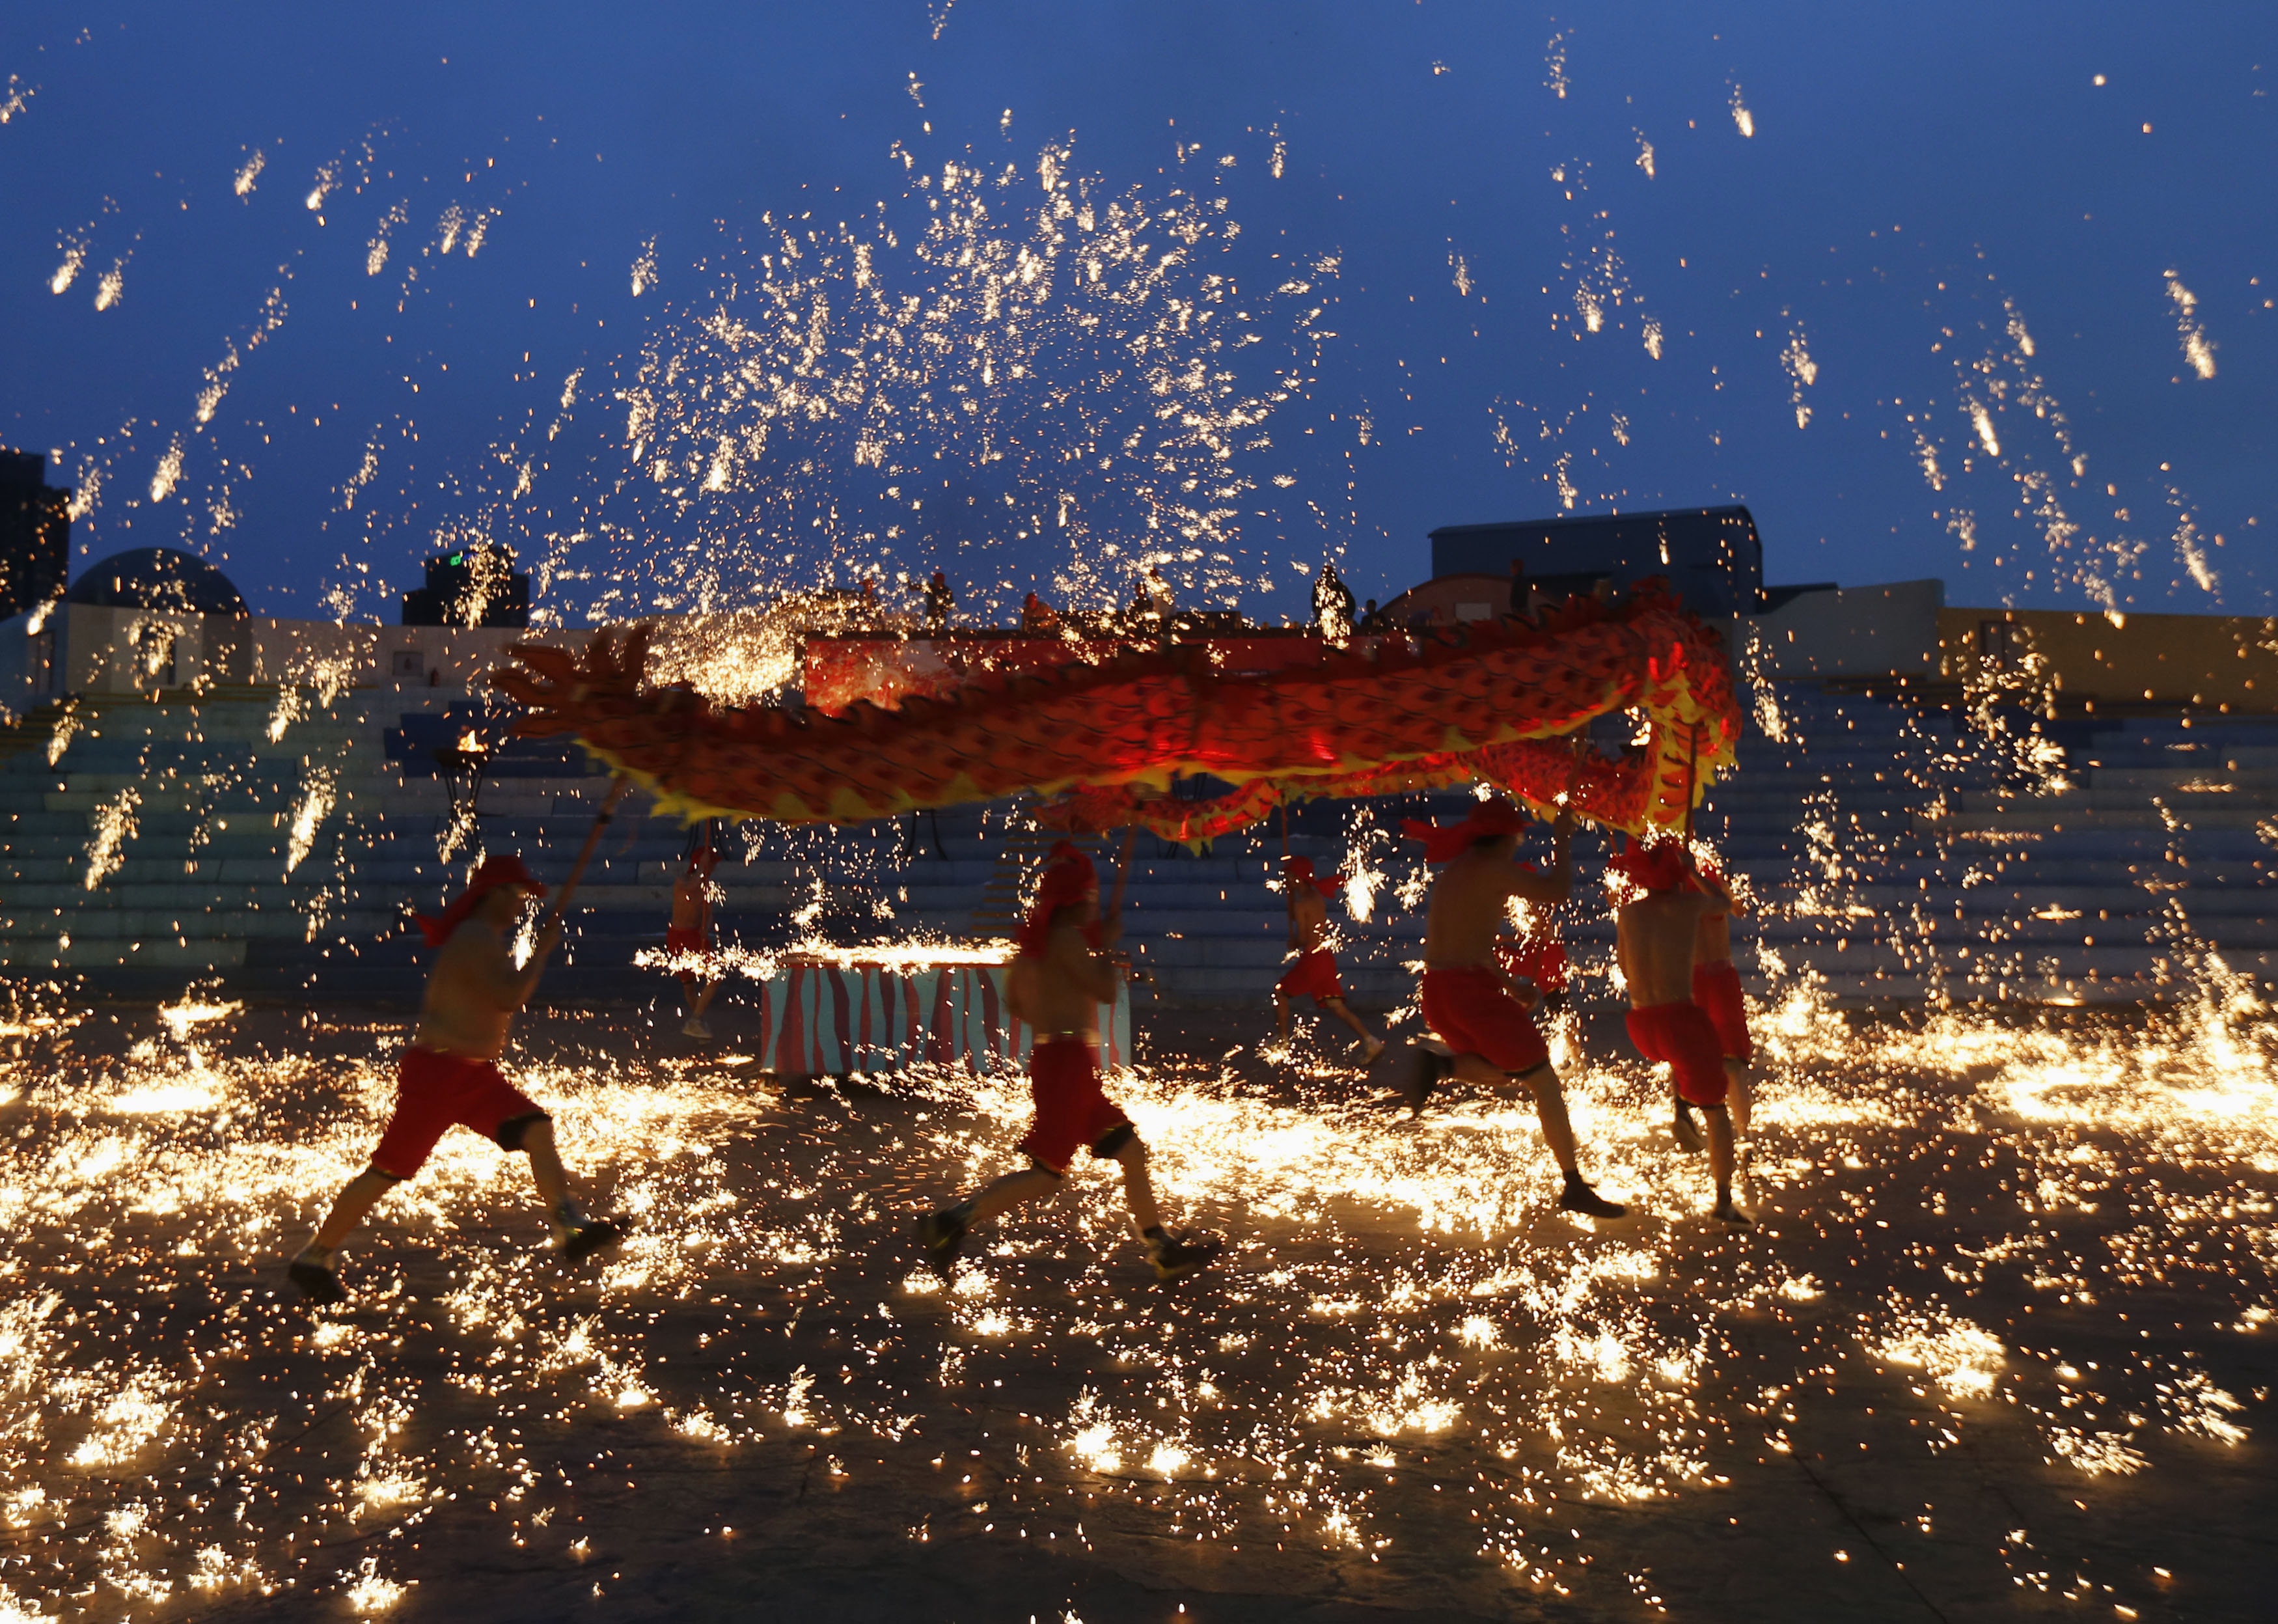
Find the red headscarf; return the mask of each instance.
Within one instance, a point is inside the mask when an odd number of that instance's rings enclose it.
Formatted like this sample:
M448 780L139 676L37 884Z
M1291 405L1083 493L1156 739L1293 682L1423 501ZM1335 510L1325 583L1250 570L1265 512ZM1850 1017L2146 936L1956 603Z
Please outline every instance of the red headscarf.
M1686 887L1689 878L1686 847L1681 840L1665 840L1648 845L1626 838L1622 850L1608 861L1608 869L1624 875L1649 895L1670 892Z
M476 870L464 892L445 908L440 916L414 915L430 947L443 946L491 892L510 884L538 896L545 896L547 888L536 882L518 856L510 854L487 858Z
M1460 823L1445 826L1421 820L1403 820L1403 835L1425 845L1426 862L1439 865L1453 861L1478 840L1522 832L1526 826L1526 816L1508 801L1499 798L1480 801Z
M1019 956L1034 957L1043 954L1058 909L1097 895L1099 887L1097 870L1090 858L1065 839L1051 847L1033 903L1017 937Z
M1294 856L1284 859L1285 881L1289 886L1310 885L1326 898L1335 896L1345 882L1345 877L1340 874L1318 878L1311 859L1301 856Z

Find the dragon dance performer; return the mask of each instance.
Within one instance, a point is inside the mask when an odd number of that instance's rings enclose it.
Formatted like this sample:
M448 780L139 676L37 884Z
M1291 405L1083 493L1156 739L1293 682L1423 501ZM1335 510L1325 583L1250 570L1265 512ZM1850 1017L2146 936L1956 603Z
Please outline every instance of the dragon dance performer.
M1219 1253L1217 1243L1174 1238L1163 1227L1150 1176L1147 1151L1125 1114L1105 1095L1100 1081L1098 1008L1116 998L1120 972L1105 953L1120 932L1120 915L1099 921L1097 875L1089 858L1065 839L1053 847L1030 912L1019 934L1019 952L1007 978L1010 1013L1034 1029L1028 1067L1035 1116L1020 1146L1033 1165L1002 1176L959 1205L927 1214L918 1224L917 1237L937 1268L949 1269L972 1229L1014 1207L1056 1194L1077 1149L1088 1146L1092 1158L1119 1161L1135 1226L1159 1280L1174 1280L1203 1268Z
M1432 886L1421 993L1424 1021L1454 1054L1454 1076L1499 1090L1523 1083L1535 1100L1543 1138L1563 1173L1561 1207L1596 1217L1621 1218L1628 1209L1601 1199L1582 1177L1561 1084L1538 1029L1495 958L1495 937L1509 898L1554 905L1565 900L1571 887L1571 810L1562 808L1553 826L1554 858L1548 874L1535 874L1511 861L1526 819L1510 802L1497 799L1481 802L1460 823L1444 826L1409 819L1403 832L1425 844L1426 862L1445 867ZM1439 1078L1437 1058L1419 1049L1409 1095L1411 1110L1420 1110Z
M668 955L698 955L709 969L713 954L711 923L711 877L720 861L708 823L674 889L671 920L665 938ZM707 978L692 969L683 969L674 973L684 986L689 1013L682 1029L684 1035L701 1040L709 1040L712 1034L702 1016L725 982L723 977Z
M335 1253L375 1205L394 1187L417 1175L442 1136L454 1125L465 1127L529 1157L533 1181L548 1215L554 1247L570 1262L621 1241L624 1229L616 1222L588 1220L571 1197L547 1113L507 1081L497 1066L515 1014L526 1005L562 931L558 908L539 929L529 964L518 971L512 962L510 941L528 898L545 895L517 856L488 857L478 869L464 892L436 916L417 919L428 946L440 948L412 1045L400 1058L394 1110L366 1169L344 1187L312 1241L290 1262L289 1276L308 1298L322 1305L345 1299L334 1265Z
M1640 893L1617 909L1617 954L1632 1005L1626 1023L1632 1044L1647 1061L1669 1063L1677 1096L1700 1108L1706 1120L1708 1147L1716 1194L1715 1216L1730 1228L1746 1229L1754 1222L1733 1203L1734 1130L1725 1102L1731 1089L1717 1031L1706 1010L1693 1000L1694 957L1701 922L1721 900L1699 885L1682 841L1668 840L1648 846L1632 841L1610 864L1628 877Z
M1298 856L1284 858L1286 900L1289 916L1289 946L1299 953L1295 963L1273 989L1278 1033L1286 1038L1291 1027L1291 1000L1303 996L1352 1030L1361 1042L1364 1065L1372 1065L1384 1051L1385 1042L1372 1035L1346 1004L1333 949L1327 945L1326 897L1335 894L1343 883L1342 876L1318 877L1311 859Z
M1752 1101L1749 1072L1753 1059L1753 1044L1741 983L1731 957L1731 919L1746 910L1718 869L1705 864L1698 871L1699 882L1713 900L1711 909L1702 915L1696 937L1693 986L1693 1000L1705 1010L1718 1036L1729 1085L1728 1109L1736 1142L1748 1137ZM1681 1094L1678 1099L1678 1137L1686 1150L1699 1151L1702 1143Z

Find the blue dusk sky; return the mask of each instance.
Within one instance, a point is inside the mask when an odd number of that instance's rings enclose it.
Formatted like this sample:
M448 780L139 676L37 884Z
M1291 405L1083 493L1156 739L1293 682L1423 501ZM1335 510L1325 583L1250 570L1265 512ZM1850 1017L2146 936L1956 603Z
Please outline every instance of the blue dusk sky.
M1945 578L1952 601L2277 613L2278 208L2273 208L2278 8L2262 4L1591 4L900 0L816 4L87 6L16 0L1 49L0 440L53 456L50 480L75 487L79 563L130 546L177 545L216 557L263 613L389 619L426 554L482 536L508 541L537 572L541 613L562 619L758 602L786 586L947 568L976 614L1027 591L1095 602L1157 561L1191 601L1235 602L1263 619L1305 612L1304 578L1332 555L1362 595L1385 596L1429 574L1426 532L1447 524L1745 501L1756 514L1772 582Z

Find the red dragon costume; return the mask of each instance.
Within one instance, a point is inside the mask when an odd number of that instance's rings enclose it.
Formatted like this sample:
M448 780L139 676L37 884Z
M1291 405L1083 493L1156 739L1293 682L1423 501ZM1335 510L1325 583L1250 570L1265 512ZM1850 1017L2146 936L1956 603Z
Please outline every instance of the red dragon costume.
M516 727L524 736L576 735L592 754L683 816L848 823L1029 792L1051 799L1038 821L1075 832L1138 824L1170 839L1194 844L1252 823L1285 801L1395 793L1485 781L1544 811L1565 793L1580 816L1633 833L1675 829L1735 753L1741 721L1720 635L1650 582L1614 607L1579 595L1533 626L1509 620L1320 649L1317 661L1252 674L1216 670L1206 643L1133 650L1028 674L978 674L941 696L908 695L891 710L863 701L834 716L789 706L718 707L686 687L645 685L648 629L601 630L582 652L523 644L494 681L527 709ZM1633 709L1647 718L1647 741L1619 760L1571 748L1571 736L1601 715ZM1171 798L1173 778L1208 774L1236 787L1213 801Z

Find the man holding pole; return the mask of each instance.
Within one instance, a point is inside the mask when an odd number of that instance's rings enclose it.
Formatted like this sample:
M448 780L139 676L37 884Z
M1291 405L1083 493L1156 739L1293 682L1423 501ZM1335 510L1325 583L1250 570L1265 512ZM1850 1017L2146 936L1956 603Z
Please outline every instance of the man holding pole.
M1412 819L1403 823L1406 837L1424 844L1426 862L1444 867L1430 891L1421 1003L1425 1023L1453 1056L1453 1075L1502 1092L1532 1095L1542 1135L1562 1173L1561 1208L1598 1218L1620 1218L1628 1209L1601 1198L1583 1177L1561 1083L1539 1031L1495 959L1495 934L1511 897L1552 906L1565 901L1571 887L1571 809L1562 806L1553 824L1554 854L1549 872L1539 875L1512 861L1525 817L1511 802L1499 798L1479 802L1462 822L1445 826ZM1410 1112L1419 1112L1436 1084L1440 1061L1420 1047L1408 1095Z
M1097 1025L1099 1006L1115 1000L1120 972L1107 954L1120 931L1123 875L1127 875L1131 844L1127 837L1113 908L1100 920L1097 876L1090 858L1066 840L1053 847L1019 939L1019 953L1007 977L1011 1013L1033 1029L1028 1069L1035 1118L1019 1146L1031 1165L1002 1176L955 1206L928 1214L920 1220L916 1237L936 1269L949 1270L973 1229L1016 1207L1057 1194L1077 1151L1120 1164L1132 1223L1158 1279L1171 1282L1204 1267L1219 1253L1216 1242L1173 1237L1164 1227L1152 1185L1147 1149L1126 1115L1102 1092Z
M1733 1202L1734 1124L1727 1103L1731 1089L1717 1031L1708 1012L1693 1000L1695 957L1701 920L1726 901L1701 885L1684 842L1666 840L1649 845L1634 840L1608 865L1630 881L1628 895L1617 910L1617 955L1632 1007L1625 1022L1633 1046L1647 1061L1668 1063L1684 1123L1683 1102L1698 1107L1703 1118L1716 1197L1714 1216L1731 1229L1748 1229L1754 1221Z
M1373 1065L1385 1050L1385 1042L1373 1035L1346 1004L1333 948L1329 945L1326 899L1342 886L1342 876L1318 877L1310 858L1284 855L1285 900L1289 918L1288 945L1297 956L1272 992L1279 1035L1286 1039L1291 1029L1291 1001L1299 996L1311 999L1318 1008L1335 1017L1351 1030L1360 1041L1363 1066Z
M699 844L691 853L685 870L674 887L671 919L666 936L666 952L671 958L697 959L707 973L712 968L711 880L720 859L707 824ZM675 972L684 990L688 1013L682 1030L684 1035L705 1042L713 1036L703 1018L709 1005L724 984L724 977L683 967Z
M440 917L418 919L428 945L440 949L426 990L419 1026L399 1062L395 1107L368 1167L343 1189L311 1242L292 1260L288 1275L308 1298L320 1306L345 1300L334 1262L337 1250L389 1190L417 1175L440 1138L454 1126L462 1126L529 1156L532 1176L562 1260L577 1261L623 1238L622 1224L587 1219L571 1197L547 1113L506 1080L496 1063L506 1045L513 1018L531 999L549 955L561 939L563 912L623 789L623 778L614 785L569 879L539 929L529 963L516 969L510 940L529 898L545 893L516 855L488 857Z

